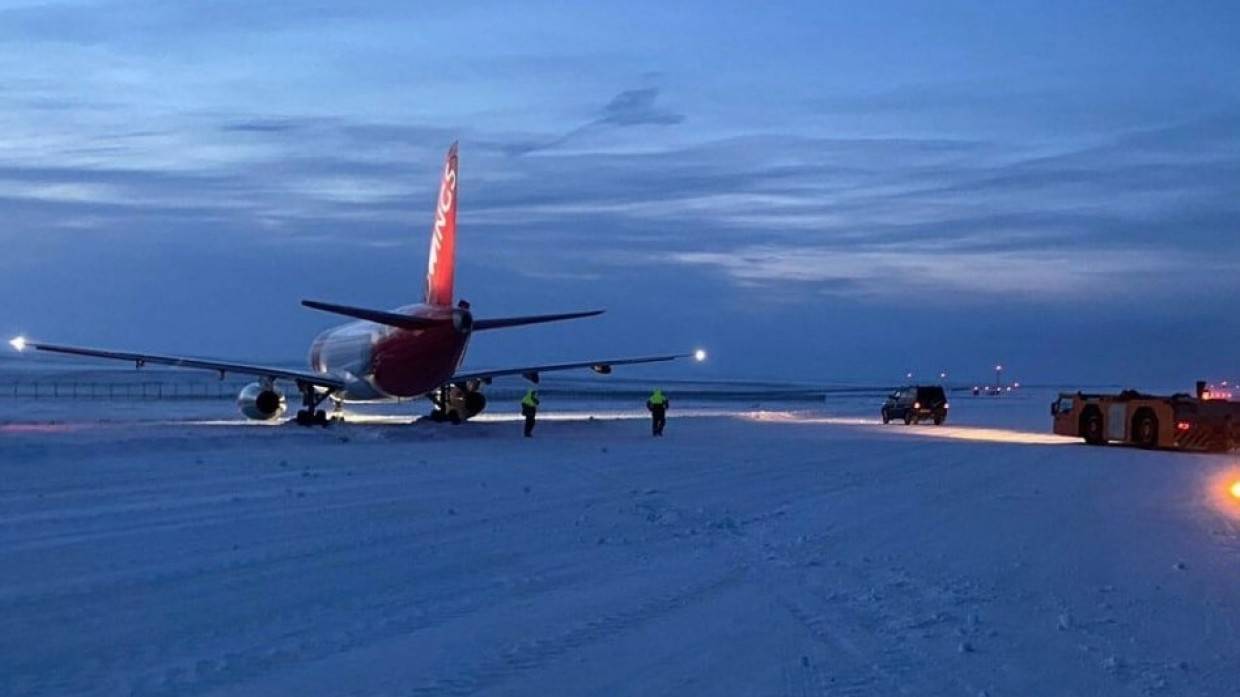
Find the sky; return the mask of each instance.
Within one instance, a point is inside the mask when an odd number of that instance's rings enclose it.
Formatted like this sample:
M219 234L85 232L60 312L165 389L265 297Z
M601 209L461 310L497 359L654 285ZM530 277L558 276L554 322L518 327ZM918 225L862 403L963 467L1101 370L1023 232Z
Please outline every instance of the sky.
M980 381L997 361L1028 382L1187 385L1193 378L1240 379L1240 40L1240 4L1232 2L828 2L416 3L295 0L154 3L123 0L30 1L0 3L0 332L65 343L254 360L300 361L312 337L335 320L297 306L302 297L385 308L420 300L439 169L448 145L461 141L457 288L479 317L604 307L603 318L476 336L468 364L494 366L707 347L713 358L692 375L814 381L901 381L906 372Z

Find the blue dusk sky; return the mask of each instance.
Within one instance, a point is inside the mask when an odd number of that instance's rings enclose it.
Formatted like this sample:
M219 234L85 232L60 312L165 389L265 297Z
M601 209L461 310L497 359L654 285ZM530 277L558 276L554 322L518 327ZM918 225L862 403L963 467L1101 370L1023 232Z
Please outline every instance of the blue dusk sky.
M494 365L708 347L714 359L695 373L713 377L896 381L908 370L972 379L1000 360L1026 381L1161 384L1240 375L1240 2L829 2L417 3L300 0L184 2L30 1L0 3L0 331L67 343L260 360L300 360L311 337L335 320L298 307L301 297L388 308L420 299L438 173L448 144L462 144L457 288L481 316L606 307L604 318L476 336L468 363Z

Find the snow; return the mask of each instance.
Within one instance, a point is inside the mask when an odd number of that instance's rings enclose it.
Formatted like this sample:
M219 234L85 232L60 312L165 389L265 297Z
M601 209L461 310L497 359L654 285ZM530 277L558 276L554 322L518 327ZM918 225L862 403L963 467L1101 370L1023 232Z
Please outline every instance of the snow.
M1225 493L1239 473L1233 457L1087 447L1049 434L1049 392L1016 399L955 398L947 427L878 425L873 397L781 405L679 404L675 393L667 437L652 440L641 410L620 404L548 403L534 439L524 440L512 404L467 425L404 424L410 405L334 428L257 427L236 418L227 402L95 404L0 402L0 694L7 695L823 694L1076 695L1236 694L1240 667L1240 505Z

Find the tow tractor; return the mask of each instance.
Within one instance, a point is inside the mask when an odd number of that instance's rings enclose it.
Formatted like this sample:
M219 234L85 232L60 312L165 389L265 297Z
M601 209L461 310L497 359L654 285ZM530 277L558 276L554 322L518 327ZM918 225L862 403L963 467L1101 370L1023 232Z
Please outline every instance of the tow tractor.
M1231 394L1209 388L1205 382L1197 382L1196 396L1181 393L1168 396L1151 395L1129 390L1113 394L1061 393L1051 407L1054 422L1053 429L1056 434L1083 438L1085 442L1094 445L1104 445L1111 442L1151 449L1157 448L1193 451L1226 451L1240 447L1240 402L1230 401Z

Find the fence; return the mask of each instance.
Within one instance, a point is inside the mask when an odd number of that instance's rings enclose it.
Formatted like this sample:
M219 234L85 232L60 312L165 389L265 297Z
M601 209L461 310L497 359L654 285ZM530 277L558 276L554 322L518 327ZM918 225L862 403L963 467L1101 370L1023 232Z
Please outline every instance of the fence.
M40 378L0 383L0 399L58 399L126 401L165 400L233 400L249 381L216 380L202 381L131 381L125 380L103 381L46 379ZM731 390L686 388L671 391L674 398L698 401L740 402L747 401L822 401L826 393L820 390ZM544 385L537 389L546 397L608 401L644 401L649 394L649 388L601 387L595 389L567 386ZM497 386L484 388L484 393L492 400L520 399L527 386ZM297 399L295 390L286 384L283 391L293 400Z
M131 401L156 400L233 400L246 383L229 381L175 382L149 381L107 381L24 380L0 384L0 396L15 399L61 399Z

